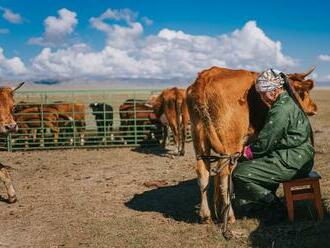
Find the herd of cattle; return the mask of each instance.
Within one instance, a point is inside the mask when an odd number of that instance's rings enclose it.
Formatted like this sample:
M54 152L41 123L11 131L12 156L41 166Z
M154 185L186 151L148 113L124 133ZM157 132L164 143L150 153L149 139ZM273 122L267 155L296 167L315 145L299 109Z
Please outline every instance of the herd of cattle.
M128 100L121 105L119 109L121 124L121 129L130 132L136 123L147 126L150 124L158 126L157 130L164 129L162 144L166 145L167 125L171 128L180 155L184 155L184 147L187 128L190 121L194 148L196 157L196 170L199 183L201 200L200 217L203 222L211 222L211 215L207 195L211 169L211 152L218 154L217 168L214 180L214 210L217 216L222 216L222 223L231 223L235 221L235 216L230 204L229 190L230 176L235 164L235 154L240 154L245 146L262 128L266 119L268 108L261 100L255 89L254 85L259 73L246 70L235 70L217 67L213 67L199 73L195 81L185 90L174 88L164 90L161 94L152 97L146 102ZM14 107L13 93L16 89L1 87L0 92L0 132L5 133L11 131L17 131L17 124L27 116L35 121L32 127L40 127L40 105L29 105L15 110L16 122L12 114ZM85 125L84 116L85 106L77 104L58 103L44 107L42 119L47 120L47 127L53 130L55 140L58 136L58 128L62 125L71 125L72 120L80 131L80 139L83 144ZM314 115L318 110L309 93L314 85L314 80L305 78L314 70L312 69L304 73L287 74L287 79L295 97L307 115ZM93 103L89 106L93 111L96 120L98 131L103 133L106 129L110 131L113 124L113 111L112 107L103 103ZM9 177L2 167L0 175L0 179L4 181L7 189L9 202L13 202L17 199ZM133 107L137 111L132 111Z
M81 103L57 101L47 104L34 103L21 101L14 106L13 113L14 119L18 126L18 132L12 136L12 146L22 146L26 148L31 147L40 146L77 145L84 146L87 140L87 145L112 144L125 144L155 141L165 146L168 132L168 125L173 132L174 142L180 145L180 155L184 155L184 142L188 128L188 111L185 102L185 90L176 88L165 89L160 95L152 95L149 100L133 99L127 99L120 105L117 111L109 104L102 102L93 102L88 105ZM91 121L87 116L90 111L96 124L97 133L86 137L87 121ZM118 111L120 122L118 129L114 130L114 113Z

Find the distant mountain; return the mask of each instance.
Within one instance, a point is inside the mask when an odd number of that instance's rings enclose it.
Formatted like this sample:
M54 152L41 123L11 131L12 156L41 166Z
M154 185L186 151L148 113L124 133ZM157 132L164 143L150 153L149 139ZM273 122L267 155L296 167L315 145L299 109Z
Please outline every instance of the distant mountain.
M108 80L67 80L63 81L55 79L48 79L38 80L31 82L27 81L22 89L31 90L87 90L110 89L162 89L172 87L178 87L185 88L191 84L192 84L195 78L182 78L162 79L140 78L112 78ZM330 82L320 82L316 80L315 88L330 88ZM10 81L12 82L3 83L3 85L17 85L17 82Z
M44 80L40 80L32 82L35 84L48 85L52 85L59 84L60 82L59 80L45 79Z
M318 82L316 79L315 87L324 88L328 88L329 87L330 89L330 82Z
M108 80L83 80L85 81L71 80L64 81L56 80L52 80L48 79L35 81L26 84L25 88L34 89L39 89L48 90L46 89L66 90L73 89L71 90L80 89L132 89L155 88L160 89L170 87L186 87L190 85L194 79L184 78L161 79L139 78L134 79L130 78L112 78Z

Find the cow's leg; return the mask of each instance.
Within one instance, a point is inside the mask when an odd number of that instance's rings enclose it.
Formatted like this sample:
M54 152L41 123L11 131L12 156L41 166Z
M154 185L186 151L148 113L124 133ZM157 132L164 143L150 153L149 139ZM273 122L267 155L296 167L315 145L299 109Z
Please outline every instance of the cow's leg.
M186 137L189 126L189 114L187 105L186 101L183 101L182 106L181 118L182 126L182 145L182 155L186 154L185 153L185 147Z
M208 201L207 193L209 186L209 179L210 177L209 166L205 161L200 159L201 160L197 160L197 166L196 170L198 177L198 181L200 189L201 199L200 211L199 213L201 220L202 223L211 223L211 216Z
M80 135L80 144L82 147L85 143L85 137L84 139L85 135L83 130Z
M198 179L198 183L200 188L201 202L199 215L202 223L211 223L211 216L208 202L207 193L209 187L210 167L210 163L205 160L197 158L196 171ZM191 129L193 142L195 152L197 157L203 155L210 156L210 147L207 141L205 133L204 133L202 125L197 123L192 126L192 131Z
M24 134L23 136L24 142L24 146L26 150L29 146L29 138L30 138L28 130L24 130L23 133Z
M177 122L176 118L177 116L176 112L175 103L173 105L169 103L168 103L167 107L166 105L164 110L165 116L166 117L169 127L170 127L173 134L174 141L175 145L179 145L179 134Z
M169 125L171 129L173 134L174 142L178 147L179 145L179 134L177 125L175 120L173 119L169 120L167 121L169 121ZM179 146L178 148L178 154L179 152Z
M164 149L165 149L167 141L168 135L168 127L169 126L165 125L163 127L163 138L162 145Z
M84 138L85 136L86 124L83 120L82 122L81 120L80 125L79 131L80 135L80 144L82 147L85 143L85 139Z
M32 129L31 133L32 131L32 142L35 143L37 142L37 133L38 129L37 128L33 128L35 129Z
M41 128L39 134L39 139L38 137L39 142L39 146L42 147L46 146L45 145L44 142L45 144L45 135L47 130L45 128Z
M0 171L0 180L3 181L4 185L5 185L8 196L8 203L13 203L17 201L16 193L15 192L10 175L7 169L4 167L0 165L1 166Z
M229 187L232 187L232 185L229 185L229 174L229 170L225 167L222 172L221 172L215 176L214 181L215 188L214 193L215 212L217 213L219 218L221 218L223 222L225 217L228 218L228 223L230 223L231 224L235 222L235 218L233 210L230 203L231 200L230 197ZM225 211L229 211L227 216L223 215L220 216L220 214L225 214ZM229 210L225 209L229 206Z
M181 148L180 155L182 155L182 157L185 153L185 148L186 136L188 128L188 117L187 115L186 117L184 112L182 113L182 117L181 132L182 132L181 135Z
M53 129L54 137L54 145L57 145L58 143L59 134L59 130L58 127L54 127Z
M184 126L182 124L180 128L181 130L180 129L181 133L181 141L180 139L181 144L181 148L179 152L180 157L181 156L184 156L185 152L185 146L186 134L186 130Z

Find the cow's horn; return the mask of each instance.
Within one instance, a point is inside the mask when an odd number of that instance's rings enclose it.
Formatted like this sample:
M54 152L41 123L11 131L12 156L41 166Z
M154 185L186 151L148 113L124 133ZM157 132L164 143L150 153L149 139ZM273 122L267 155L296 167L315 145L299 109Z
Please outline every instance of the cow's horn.
M23 86L25 82L21 82L23 83L20 83L17 87L12 90L12 92L14 92Z
M309 75L315 70L316 66L311 67L307 72L301 74L304 78Z

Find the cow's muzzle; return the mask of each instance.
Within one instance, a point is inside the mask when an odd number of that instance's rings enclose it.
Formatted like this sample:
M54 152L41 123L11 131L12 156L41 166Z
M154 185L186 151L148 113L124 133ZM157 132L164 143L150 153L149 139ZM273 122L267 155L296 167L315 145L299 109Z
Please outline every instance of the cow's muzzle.
M12 123L14 124L6 124L0 125L0 133L7 133L16 132L18 131L18 127L17 123Z

